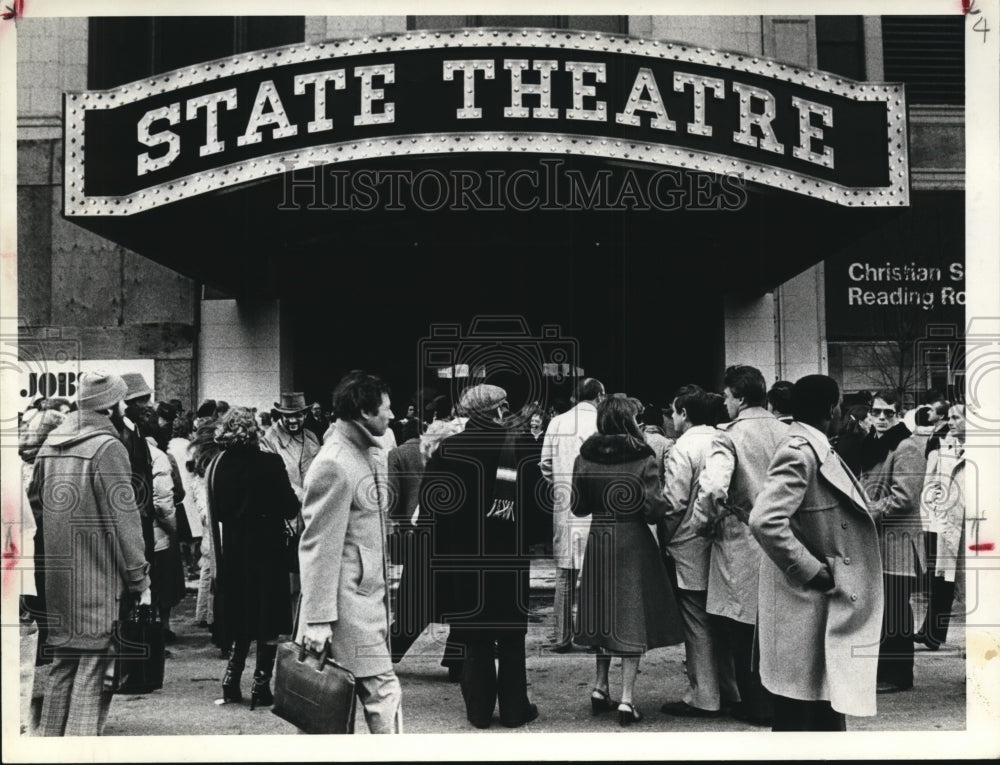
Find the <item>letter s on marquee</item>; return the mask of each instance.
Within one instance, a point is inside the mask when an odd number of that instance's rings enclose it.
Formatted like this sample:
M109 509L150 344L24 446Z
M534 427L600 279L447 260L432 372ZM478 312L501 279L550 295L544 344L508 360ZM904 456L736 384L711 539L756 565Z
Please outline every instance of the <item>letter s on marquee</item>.
M137 162L137 175L141 176L168 166L180 155L180 137L172 131L164 130L154 134L150 132L150 127L154 122L165 119L171 125L177 125L181 120L180 103L173 103L166 107L151 110L145 113L137 125L137 135L139 142L146 146L154 147L166 144L168 148L164 155L156 158L151 157L149 153L139 154Z

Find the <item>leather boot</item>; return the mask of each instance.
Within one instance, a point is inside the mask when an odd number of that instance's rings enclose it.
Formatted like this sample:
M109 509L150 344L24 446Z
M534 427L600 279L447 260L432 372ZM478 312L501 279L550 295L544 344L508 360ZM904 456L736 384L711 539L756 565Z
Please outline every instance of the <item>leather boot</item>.
M265 673L262 669L257 669L254 674L250 700L250 709L252 710L257 706L270 706L273 702L273 695L270 687L271 673Z
M240 687L240 682L245 664L245 659L241 661L234 658L230 658L224 675L222 687L224 702L242 702L243 698Z

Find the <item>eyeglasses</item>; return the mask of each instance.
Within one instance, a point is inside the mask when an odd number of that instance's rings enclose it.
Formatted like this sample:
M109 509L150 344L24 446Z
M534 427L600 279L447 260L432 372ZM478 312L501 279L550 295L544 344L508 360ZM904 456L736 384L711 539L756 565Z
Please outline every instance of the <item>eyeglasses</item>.
M880 417L878 416L883 415L888 419L894 418L897 414L896 410L892 408L876 408L874 407L870 410L873 417Z

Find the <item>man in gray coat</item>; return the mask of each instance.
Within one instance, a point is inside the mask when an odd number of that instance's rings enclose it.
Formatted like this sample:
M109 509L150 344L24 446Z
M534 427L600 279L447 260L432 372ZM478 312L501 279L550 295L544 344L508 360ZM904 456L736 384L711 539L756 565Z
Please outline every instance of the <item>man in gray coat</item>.
M761 488L771 459L788 428L766 409L766 383L760 371L750 366L738 365L727 368L724 378L725 405L732 421L720 426L699 480L699 491L692 514L696 523L713 535L707 594L706 611L711 614L724 651L731 657L741 700L733 710L734 717L756 725L771 725L771 696L761 684L759 674L752 669L752 654L757 611L758 574L761 552L747 525L747 518Z
M796 382L791 396L794 420L769 467L767 478L750 515L750 528L766 554L760 570L758 639L760 655L760 673L764 686L774 694L774 731L845 731L845 715L875 715L877 658L873 648L880 635L883 601L878 533L861 486L830 445L827 436L839 405L839 389L835 381L823 375L809 375Z
M926 467L924 447L900 419L900 400L895 391L887 390L876 394L872 407L873 426L861 445L859 461L861 469L859 478L871 502L872 515L878 526L882 553L885 606L879 656L879 694L909 690L914 685L914 621L910 599L926 567L919 507Z
M126 593L138 594L143 605L151 602L142 528L132 485L132 472L129 456L109 418L113 411L120 415L128 384L119 376L100 373L82 373L79 383L78 411L70 414L49 436L37 456L28 494L36 518L41 518L46 606L50 627L45 650L53 659L41 714L41 736L100 736L113 698L103 685L114 661L112 631Z
M329 641L333 657L357 677L356 691L371 733L402 733L401 688L393 670L389 644L390 620L385 545L388 504L387 482L379 438L385 434L392 416L389 388L380 378L361 372L350 372L338 385L332 397L336 421L307 474L302 512L305 525L299 547L301 589L300 634L306 645L318 651Z

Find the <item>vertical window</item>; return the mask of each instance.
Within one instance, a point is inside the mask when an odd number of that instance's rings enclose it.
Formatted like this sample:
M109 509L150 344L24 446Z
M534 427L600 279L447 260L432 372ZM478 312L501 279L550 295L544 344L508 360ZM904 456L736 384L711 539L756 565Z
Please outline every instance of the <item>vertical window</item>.
M816 16L817 64L819 69L857 80L865 80L865 58L863 38L863 22L861 16Z
M88 89L104 89L182 67L248 51L303 42L305 38L305 17L272 16L268 17L93 17L89 21Z

